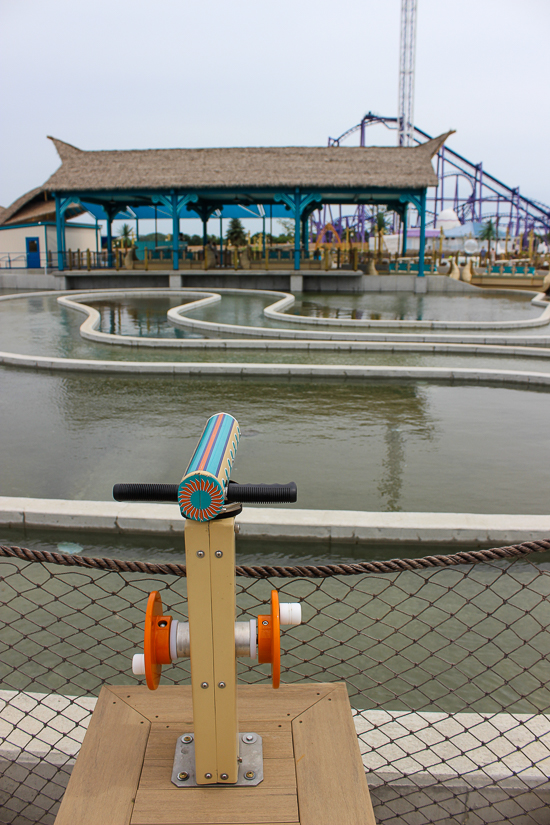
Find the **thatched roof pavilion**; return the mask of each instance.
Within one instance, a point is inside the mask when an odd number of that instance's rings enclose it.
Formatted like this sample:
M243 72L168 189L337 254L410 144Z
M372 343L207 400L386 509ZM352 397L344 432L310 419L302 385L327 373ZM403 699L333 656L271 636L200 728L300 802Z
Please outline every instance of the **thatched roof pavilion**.
M16 201L0 217L0 226L55 214L58 226L59 250L63 250L63 220L85 202L101 206L107 220L110 247L110 225L117 213L130 206L134 210L160 204L169 208L174 224L174 269L178 267L177 241L180 215L184 209L195 212L206 223L211 214L225 204L284 204L296 221L296 245L295 268L299 268L300 226L321 204L383 204L405 216L407 204L414 204L425 222L425 197L427 188L438 183L431 161L450 132L416 147L275 147L85 151L52 137L62 165L44 184Z

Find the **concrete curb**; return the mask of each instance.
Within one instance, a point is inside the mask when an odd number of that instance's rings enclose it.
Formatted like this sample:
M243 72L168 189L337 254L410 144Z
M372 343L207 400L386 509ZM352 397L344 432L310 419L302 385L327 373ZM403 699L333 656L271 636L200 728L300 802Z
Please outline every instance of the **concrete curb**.
M463 544L506 544L550 537L550 515L399 512L375 512L247 507L236 519L237 532L242 538L265 539L287 539L347 542L385 541L436 542ZM128 503L11 497L0 497L0 525L7 528L78 530L136 534L183 535L185 523L176 504Z
M274 377L312 379L326 378L339 379L376 380L451 381L455 383L475 383L505 385L550 386L550 373L508 370L432 367L403 367L336 365L314 365L292 364L208 362L166 362L106 361L25 355L0 352L0 364L57 371L70 371L154 375L210 376L237 377Z

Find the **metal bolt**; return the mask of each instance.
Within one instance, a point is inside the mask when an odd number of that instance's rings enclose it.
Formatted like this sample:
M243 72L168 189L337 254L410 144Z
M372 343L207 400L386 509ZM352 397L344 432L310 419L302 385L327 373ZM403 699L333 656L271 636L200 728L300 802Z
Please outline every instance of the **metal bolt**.
M269 621L267 620L263 620L262 623L263 626L267 626L269 623Z
M219 550L217 551L215 551L215 557L220 558L224 557L223 556L223 552Z
M193 741L193 736L188 734L182 737L182 741L186 743L189 743Z
M187 772L183 771L179 773L178 774L178 778L180 781L184 781L188 779L189 778L189 774Z
M212 778L212 774L208 772L204 775L206 779L210 779Z
M228 774L224 773L219 777L223 780L227 780L228 778Z
M252 780L256 777L256 773L254 771L250 770L244 774L246 780Z
M196 552L196 554L198 558L203 558L205 554L204 555L204 551L200 550Z
M164 621L159 621L158 624L159 627L162 628L166 627L168 623L167 622L167 621L162 620Z
M257 736L253 733L247 733L243 735L242 736L242 741L247 744L250 744L256 742L257 738Z
M221 680L218 684L218 686L221 690L222 689L226 687L226 683L222 681Z
M240 757L237 757L237 761L239 764L242 763L242 757L238 756Z
M202 684L201 682L201 688L203 689L207 689L209 686L207 682L203 682Z

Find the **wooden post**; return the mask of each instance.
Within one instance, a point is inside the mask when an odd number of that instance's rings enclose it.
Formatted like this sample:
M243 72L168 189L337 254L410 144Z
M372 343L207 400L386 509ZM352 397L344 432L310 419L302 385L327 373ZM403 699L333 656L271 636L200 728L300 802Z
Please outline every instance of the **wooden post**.
M89 247L86 251L86 255L87 271L91 271L91 253Z
M115 250L115 265L116 271L119 271L120 265L119 255L119 251L118 246Z
M234 247L233 252L233 260L234 270L237 271L238 269L238 251L237 247Z
M144 248L144 267L145 271L148 271L148 248L146 245Z
M233 517L205 522L186 520L185 539L192 685L196 775L198 784L236 783L238 774L238 730L236 697L235 618L235 535Z
M72 251L70 248L68 251L68 269L71 270L72 270Z

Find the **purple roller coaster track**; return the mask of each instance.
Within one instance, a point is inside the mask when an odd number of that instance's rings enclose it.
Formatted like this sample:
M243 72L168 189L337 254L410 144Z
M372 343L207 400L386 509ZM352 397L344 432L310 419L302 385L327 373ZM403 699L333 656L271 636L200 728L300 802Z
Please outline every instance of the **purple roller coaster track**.
M437 186L428 190L426 226L434 228L439 214L446 209L454 210L461 224L471 223L475 226L492 219L498 237L507 233L512 237L526 238L532 229L536 235L546 238L550 233L550 207L520 194L519 187L511 188L484 170L482 163L474 164L448 147L442 146L436 157ZM356 209L354 215L335 215L334 211L325 214L326 208L313 216L313 228L317 233L328 223L332 224L339 234L349 228L361 241L377 221L377 210L361 206ZM383 117L368 113L361 121L338 137L328 139L328 146L338 147L353 135L359 133L360 146L365 146L367 127L380 124L391 130L398 130L398 117ZM413 143L419 144L432 137L417 127L413 127ZM397 231L397 215L392 218L393 231ZM410 225L414 226L415 214L413 213Z

